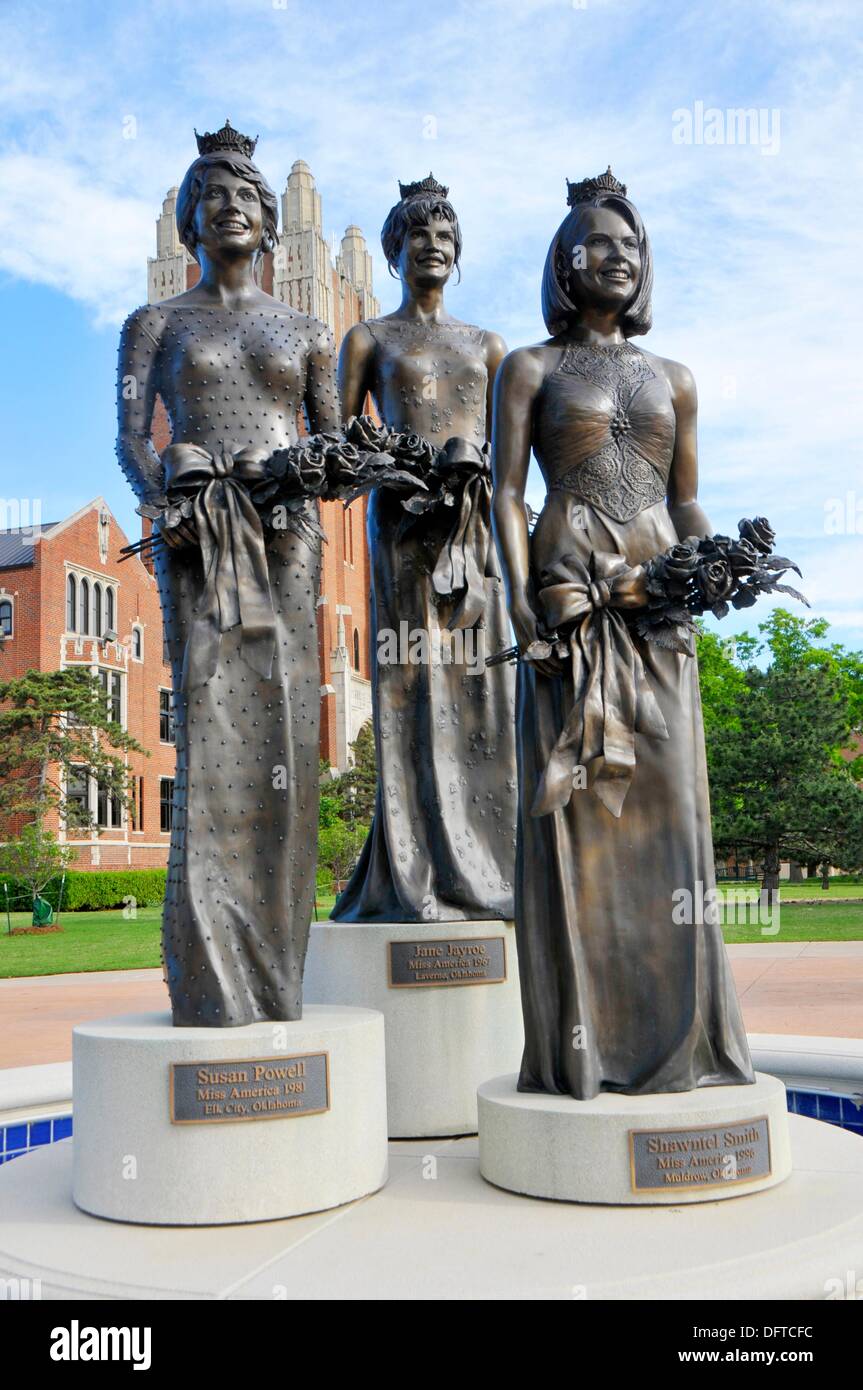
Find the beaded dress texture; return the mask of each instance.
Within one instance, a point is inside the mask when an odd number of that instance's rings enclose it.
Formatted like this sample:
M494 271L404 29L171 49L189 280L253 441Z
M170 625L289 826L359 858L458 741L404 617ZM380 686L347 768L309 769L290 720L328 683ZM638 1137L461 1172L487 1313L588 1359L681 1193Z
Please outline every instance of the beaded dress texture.
M251 664L247 654L262 640L250 619L226 618L226 610L257 614L242 565L220 572L218 600L211 669L198 662L209 593L200 547L158 548L156 563L167 654L173 672L177 764L162 941L175 1025L236 1026L266 1019L293 1020L302 1017L302 974L314 901L319 783L319 675L316 616L320 563L319 545L307 527L266 531L251 569L268 611L269 659ZM155 397L161 396L170 420L175 450L197 445L196 458L211 461L214 480L206 498L207 522L226 553L237 512L232 471L241 479L241 461L297 442L297 414L304 407L311 431L339 428L332 339L324 324L280 306L242 309L169 301L133 312L123 328L119 365L120 461L140 500L150 503L165 492L164 469L149 440Z
M681 1091L701 1086L752 1082L753 1076L743 1024L715 910L700 911L715 886L706 760L696 660L632 636L649 688L667 727L667 738L635 732L633 776L617 816L589 784L574 791L563 808L536 815L536 797L560 733L578 700L588 722L590 687L576 692L570 672L562 680L544 676L525 660L519 665L518 728L520 810L516 892L516 924L526 1040L518 1087L589 1098L603 1089L634 1094ZM678 541L664 498L675 441L675 415L668 385L646 354L627 343L610 347L572 345L542 387L534 414L533 443L549 491L531 540L531 585L534 598L555 586L589 582L592 555L623 557L630 567L646 561Z
M512 918L516 803L513 672L504 665L477 671L475 662L385 663L377 659L376 641L381 633L444 632L458 610L458 600L436 592L432 573L453 521L453 509L443 508L410 522L397 495L382 488L371 496L368 509L368 533L372 579L371 605L373 716L379 787L372 826L356 869L331 916L338 920L363 922L420 921ZM438 449L454 436L480 450L485 443L488 374L482 354L483 330L454 322L434 325L380 318L364 323L376 346L374 395L381 417L392 430L415 431ZM511 640L503 587L488 526L484 522L469 533L484 595L482 616L465 638L483 644L486 657L508 646Z

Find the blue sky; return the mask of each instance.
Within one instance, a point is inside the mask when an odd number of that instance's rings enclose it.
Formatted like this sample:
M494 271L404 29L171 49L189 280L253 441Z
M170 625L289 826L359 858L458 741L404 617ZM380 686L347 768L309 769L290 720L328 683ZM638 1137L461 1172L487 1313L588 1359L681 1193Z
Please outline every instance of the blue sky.
M5 0L0 18L0 311L2 315L3 497L40 496L44 520L58 519L101 492L132 535L138 534L132 499L115 461L113 399L117 327L146 294L146 256L154 254L155 216L195 153L192 129L215 129L225 118L260 139L256 158L278 193L295 158L309 162L322 195L327 236L356 221L367 234L384 311L396 306L399 287L385 275L378 231L402 180L433 173L449 186L464 232L463 282L448 295L451 313L502 333L512 347L542 338L539 287L545 251L565 209L564 183L612 167L639 206L653 242L656 266L655 326L643 346L691 366L699 386L702 498L717 530L733 531L739 516L764 513L773 521L784 552L801 560L814 610L830 620L837 640L863 647L863 482L860 477L861 401L857 321L861 297L860 193L861 15L859 0L487 0L359 4L328 0L147 0L39 6ZM761 112L761 126L740 143L733 109ZM842 530L833 519L838 498L846 517Z

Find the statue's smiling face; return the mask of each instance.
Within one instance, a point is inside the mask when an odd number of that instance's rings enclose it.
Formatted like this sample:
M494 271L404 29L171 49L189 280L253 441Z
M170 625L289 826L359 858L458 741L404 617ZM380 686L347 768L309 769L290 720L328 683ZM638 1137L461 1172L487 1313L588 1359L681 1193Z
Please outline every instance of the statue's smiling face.
M579 239L573 253L572 285L576 299L580 304L619 305L623 307L637 291L641 265L638 236L624 217L610 207L585 208L580 220Z
M451 274L455 259L455 234L453 225L447 218L433 217L428 222L409 227L404 237L399 258L399 269L402 279L414 284L423 285L444 284Z
M194 225L198 244L209 251L228 250L251 252L260 246L263 229L263 216L259 193L254 185L225 168L215 166L208 169L202 187L195 214Z

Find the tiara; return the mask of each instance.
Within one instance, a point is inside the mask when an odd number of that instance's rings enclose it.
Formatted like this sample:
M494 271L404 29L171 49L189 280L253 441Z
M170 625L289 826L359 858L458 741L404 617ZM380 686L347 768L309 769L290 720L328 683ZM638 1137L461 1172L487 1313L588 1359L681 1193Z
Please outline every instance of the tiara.
M578 183L571 183L567 178L567 205L573 208L576 204L589 201L602 194L616 194L624 198L627 192L626 185L621 182L612 174L610 165L605 173L593 178L588 178Z
M399 182L400 198L404 200L419 194L428 193L440 198L446 198L449 191L448 187L439 184L430 172L429 176L419 181L407 184Z
M252 159L257 143L257 137L253 139L240 133L231 126L227 118L224 125L218 132L199 135L196 129L195 134L199 155L204 155L229 151L234 151L242 154L248 159Z

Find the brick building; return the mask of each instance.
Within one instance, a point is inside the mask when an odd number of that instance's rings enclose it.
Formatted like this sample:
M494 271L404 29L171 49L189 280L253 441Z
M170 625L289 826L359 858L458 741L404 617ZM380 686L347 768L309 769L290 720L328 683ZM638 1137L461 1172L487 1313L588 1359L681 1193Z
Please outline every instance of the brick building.
M121 563L120 550L129 542L102 498L95 499L62 522L0 531L0 626L4 635L0 657L0 670L5 680L23 675L28 669L53 670L84 663L103 683L112 714L151 755L129 753L127 763L134 782L135 816L104 794L82 767L79 781L67 787L67 795L79 797L89 808L98 832L66 831L56 821L49 827L76 849L75 868L139 868L165 865L169 841L174 769L173 732L170 711L171 673L163 661L161 614L156 582L137 557Z
M120 550L130 542L102 498L98 497L62 522L0 529L0 671L6 680L32 669L51 670L84 663L102 680L116 718L151 754L127 757L135 793L134 817L109 799L86 773L66 793L86 801L99 832L66 834L60 824L51 825L61 841L76 847L76 868L152 867L166 864L170 833L174 767L170 669L164 664L160 603L154 576L139 558L120 561ZM324 547L318 625L321 678L321 755L339 770L348 765L349 746L371 714L368 613L369 571L365 531L365 499L346 509L339 503L322 503L319 516L328 541ZM334 257L323 235L321 199L306 163L295 162L282 195L282 230L277 248L263 260L263 287L277 298L328 323L338 343L353 324L380 311L372 290L372 263L359 227L349 226ZM148 260L148 302L157 302L192 286L199 269L176 237L176 188L169 191L157 222L157 256ZM170 440L170 427L158 400L152 440L160 452Z
M366 501L361 498L346 510L341 503L321 503L320 520L328 541L324 548L318 618L319 655L321 672L321 756L342 771L349 761L349 746L371 714L368 601L370 582L365 523ZM346 229L338 252L333 256L323 233L321 198L306 162L295 161L281 196L281 231L276 249L263 259L262 287L276 298L325 322L332 329L338 346L347 330L361 319L378 315L379 305L373 294L372 262L361 230L355 224ZM154 303L182 292L198 281L198 265L181 244L176 228L176 186L167 193L156 227L157 256L148 260L148 302ZM161 402L157 402L152 439L159 453L170 441L170 430Z

